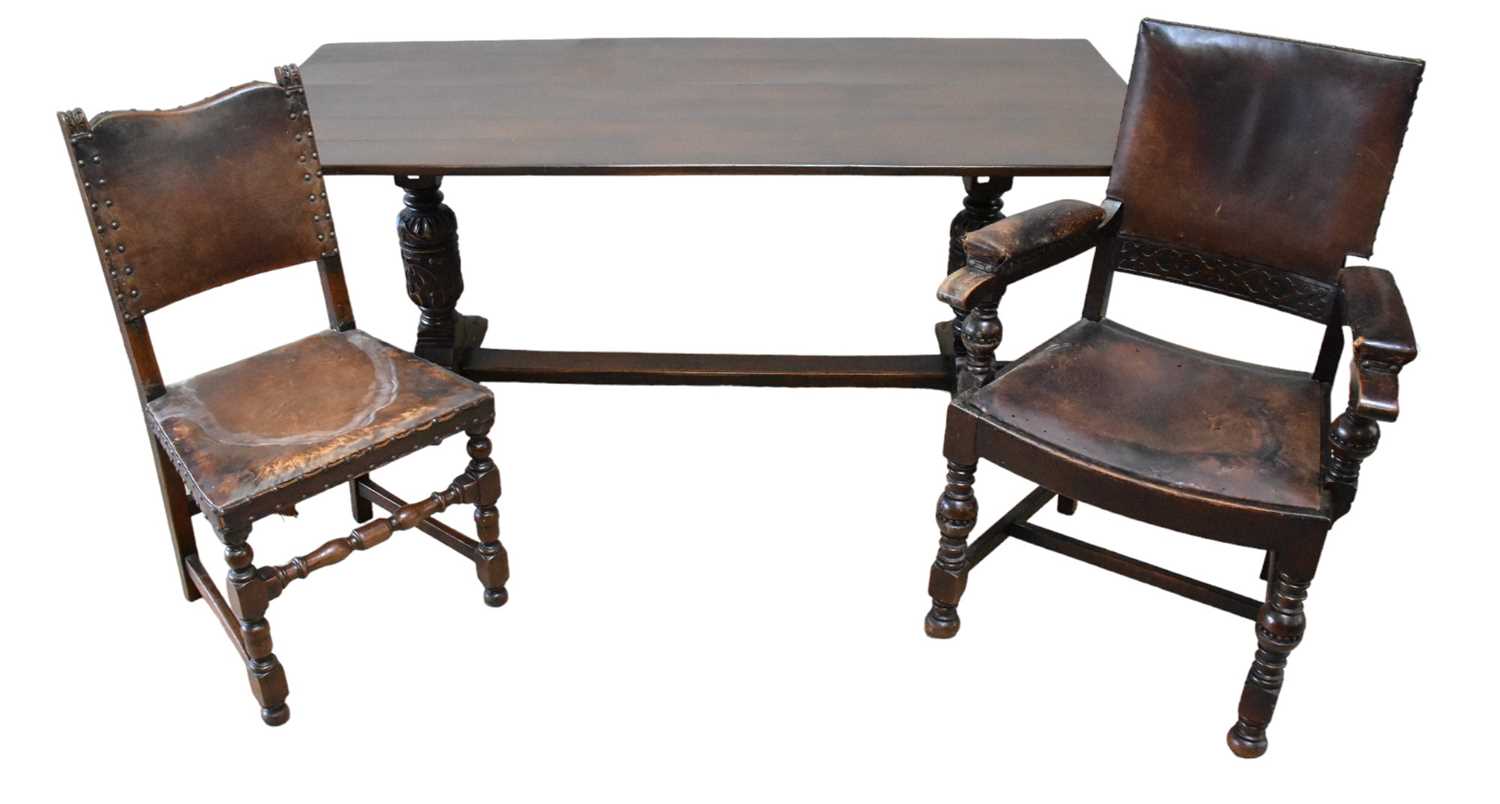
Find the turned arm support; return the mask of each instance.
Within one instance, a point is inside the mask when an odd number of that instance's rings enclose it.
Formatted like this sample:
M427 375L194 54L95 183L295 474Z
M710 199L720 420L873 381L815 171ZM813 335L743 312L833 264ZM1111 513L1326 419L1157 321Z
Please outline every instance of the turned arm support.
M1335 519L1348 512L1356 495L1361 463L1376 451L1380 435L1379 421L1394 422L1399 412L1397 376L1402 368L1417 357L1417 346L1402 297L1391 274L1383 269L1363 266L1345 268L1339 275L1342 323L1350 329L1353 339L1349 406L1330 426L1327 459L1325 463L1325 483L1331 494Z
M947 277L938 290L938 299L965 316L961 332L966 353L959 387L964 388L986 383L993 375L993 354L1001 339L1001 328L995 308L1008 285L1066 260L1095 246L1109 225L1119 204L1109 200L1104 207L1073 200L1063 200L1033 208L964 235L965 265Z

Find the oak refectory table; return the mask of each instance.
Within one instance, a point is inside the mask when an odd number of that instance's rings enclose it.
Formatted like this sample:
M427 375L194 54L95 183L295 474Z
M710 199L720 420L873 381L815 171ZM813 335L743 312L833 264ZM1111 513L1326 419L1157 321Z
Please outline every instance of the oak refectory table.
M953 388L955 355L962 349L948 321L939 325L939 354L907 356L722 355L528 351L480 347L487 321L455 310L463 289L454 212L442 202L441 181L447 175L614 175L733 174L949 175L963 178L966 195L949 231L948 272L962 267L961 235L1002 218L1002 196L1017 176L1105 176L1109 172L1124 96L1124 83L1086 40L1001 39L599 39L468 42L348 43L322 45L301 67L324 174L391 174L406 193L397 226L410 299L421 309L415 352L479 381Z

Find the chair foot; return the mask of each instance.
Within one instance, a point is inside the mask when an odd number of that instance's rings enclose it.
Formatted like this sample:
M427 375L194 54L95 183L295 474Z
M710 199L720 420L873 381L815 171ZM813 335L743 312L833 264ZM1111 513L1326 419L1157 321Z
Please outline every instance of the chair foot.
M1248 733L1249 729L1244 723L1237 723L1227 732L1226 741L1231 751L1238 757L1249 759L1260 757L1266 752L1268 744L1263 731L1256 737Z
M272 727L283 725L289 720L289 706L283 703L273 707L265 707L261 709L261 717L265 724Z
M926 616L924 626L927 636L936 639L948 639L956 635L960 626L960 620L957 614L956 607L934 604Z
M1076 513L1078 505L1077 501L1070 498L1059 496L1057 499L1057 511L1063 515L1070 516Z
M488 606L496 608L504 606L508 601L508 592L505 587L501 587L493 589L486 589L484 593L484 601Z

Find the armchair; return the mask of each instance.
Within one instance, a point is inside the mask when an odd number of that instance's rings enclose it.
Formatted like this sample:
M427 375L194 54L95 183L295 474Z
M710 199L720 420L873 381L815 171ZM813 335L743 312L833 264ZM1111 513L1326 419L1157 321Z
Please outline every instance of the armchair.
M1074 200L1047 204L968 233L962 240L966 260L944 280L937 297L962 315L960 375L946 426L947 483L936 507L940 540L929 583L928 636L948 639L960 629L957 607L972 569L1010 537L1055 551L1255 621L1258 646L1227 743L1241 757L1261 756L1287 662L1305 627L1304 603L1329 527L1351 508L1362 462L1374 452L1381 422L1397 418L1397 373L1417 355L1411 326L1392 275L1378 268L1344 266L1347 255L1368 257L1423 68L1422 62L1299 42L1147 20L1141 26L1107 198L1099 207ZM1326 333L1311 373L1249 364L1179 346L1122 326L1106 317L1113 276L1120 271L1217 292L1322 323ZM1263 551L1266 594L1260 601L1074 539L1028 521L1055 496L1065 515L1082 503L1176 531ZM1081 321L1003 367L993 359L1002 335L997 306L1010 284L1093 248L1093 260ZM1039 485L971 543L978 512L972 484L981 457ZM1349 407L1329 424L1331 391L1347 327L1354 338Z

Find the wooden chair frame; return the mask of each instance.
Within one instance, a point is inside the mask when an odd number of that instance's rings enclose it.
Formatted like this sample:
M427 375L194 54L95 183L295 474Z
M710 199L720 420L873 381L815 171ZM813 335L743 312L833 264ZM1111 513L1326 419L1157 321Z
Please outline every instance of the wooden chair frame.
M966 234L964 263L950 274L937 295L961 317L960 388L949 408L945 438L948 478L936 509L940 544L930 574L926 633L933 638L952 638L960 628L957 607L971 570L1008 538L1028 542L1254 621L1258 646L1227 743L1239 757L1257 757L1267 749L1266 731L1279 696L1288 656L1301 640L1306 622L1303 606L1330 526L1351 508L1362 462L1376 450L1381 422L1397 418L1397 375L1416 355L1415 337L1391 273L1377 268L1342 265L1346 254L1368 257L1423 62L1284 40L1147 20L1143 21L1109 195L1100 206L1066 200L1029 210ZM973 402L1008 366L993 357L1002 337L997 307L1010 284L1092 249L1094 254L1083 314L1085 321L1104 322L1114 273L1123 271L1227 294L1320 322L1327 327L1311 379L1320 384L1325 423L1346 327L1354 335L1349 405L1324 431L1320 502L1312 511L1275 510L1230 499L1152 493L1150 479L1127 468L1106 471L1018 438ZM1160 201L1186 195L1183 182L1152 175L1138 164L1161 152L1203 171L1203 155L1159 141L1137 144L1179 124L1159 108L1150 83L1158 73L1170 73L1171 95L1197 101L1186 87L1193 57L1241 75L1255 74L1236 57L1290 72L1323 59L1331 68L1314 79L1368 88L1374 99L1349 114L1369 114L1374 122L1358 131L1359 141L1333 141L1328 162L1339 166L1335 152L1346 146L1379 165L1372 169L1351 158L1349 172L1327 180L1342 193L1307 192L1299 201L1311 233L1290 237L1272 225L1255 232L1254 223L1283 211L1233 194L1237 183L1215 188L1230 219L1250 220L1243 244L1251 259L1235 258L1192 242L1227 236L1209 225L1195 230L1188 211L1161 208ZM1072 515L1080 500L1151 524L1264 551L1265 598L1257 600L1052 531L1028 521L1056 496L1059 512ZM1041 484L970 542L979 517L972 483L981 457ZM1288 153L1304 146L1290 114L1289 131L1257 132L1259 148L1284 133ZM1189 233L1185 243L1149 241L1154 229ZM1190 108L1180 116L1199 126L1198 108ZM1300 176L1272 177L1304 190ZM1346 207L1310 207L1330 196ZM1278 75L1290 94L1301 90L1284 73ZM1338 127L1310 128L1336 140ZM1220 144L1226 137L1202 136L1202 142ZM1289 240L1303 249L1291 257Z
M117 320L143 408L167 392L147 328L147 314L171 302L254 273L316 260L331 331L353 332L355 323L330 215L300 75L295 64L276 69L277 84L250 83L189 106L163 112L110 112L89 120L79 108L58 114L106 279L116 303ZM206 601L243 659L265 723L276 727L288 721L286 675L273 649L266 610L291 582L389 539L397 530L418 529L474 562L487 605L499 607L507 601L508 558L499 538L497 501L502 490L488 434L494 419L493 401L430 424L420 441L389 439L337 467L318 488L293 487L269 492L245 510L221 511L194 495L192 479L165 448L163 435L148 426L161 494L185 599ZM264 239L291 239L290 251L257 261L226 259L226 267L196 274L188 267L171 266L149 281L131 259L138 241L159 233L151 221L132 221L123 230L111 180L112 154L94 136L100 128L152 124L190 126L210 114L235 114L231 105L267 95L284 99L285 147L298 158L278 168L301 175L308 209L312 227L291 232L266 231ZM338 484L347 483L356 529L282 565L256 565L249 539L252 521L274 512L294 512L295 503ZM467 433L469 463L449 485L418 501L406 502L370 479L368 471L455 432ZM229 570L224 591L215 585L199 557L192 519L202 513L221 540ZM465 536L437 520L435 515L456 504L473 505L478 540ZM375 519L374 505L390 514ZM276 201L300 203L289 195Z

